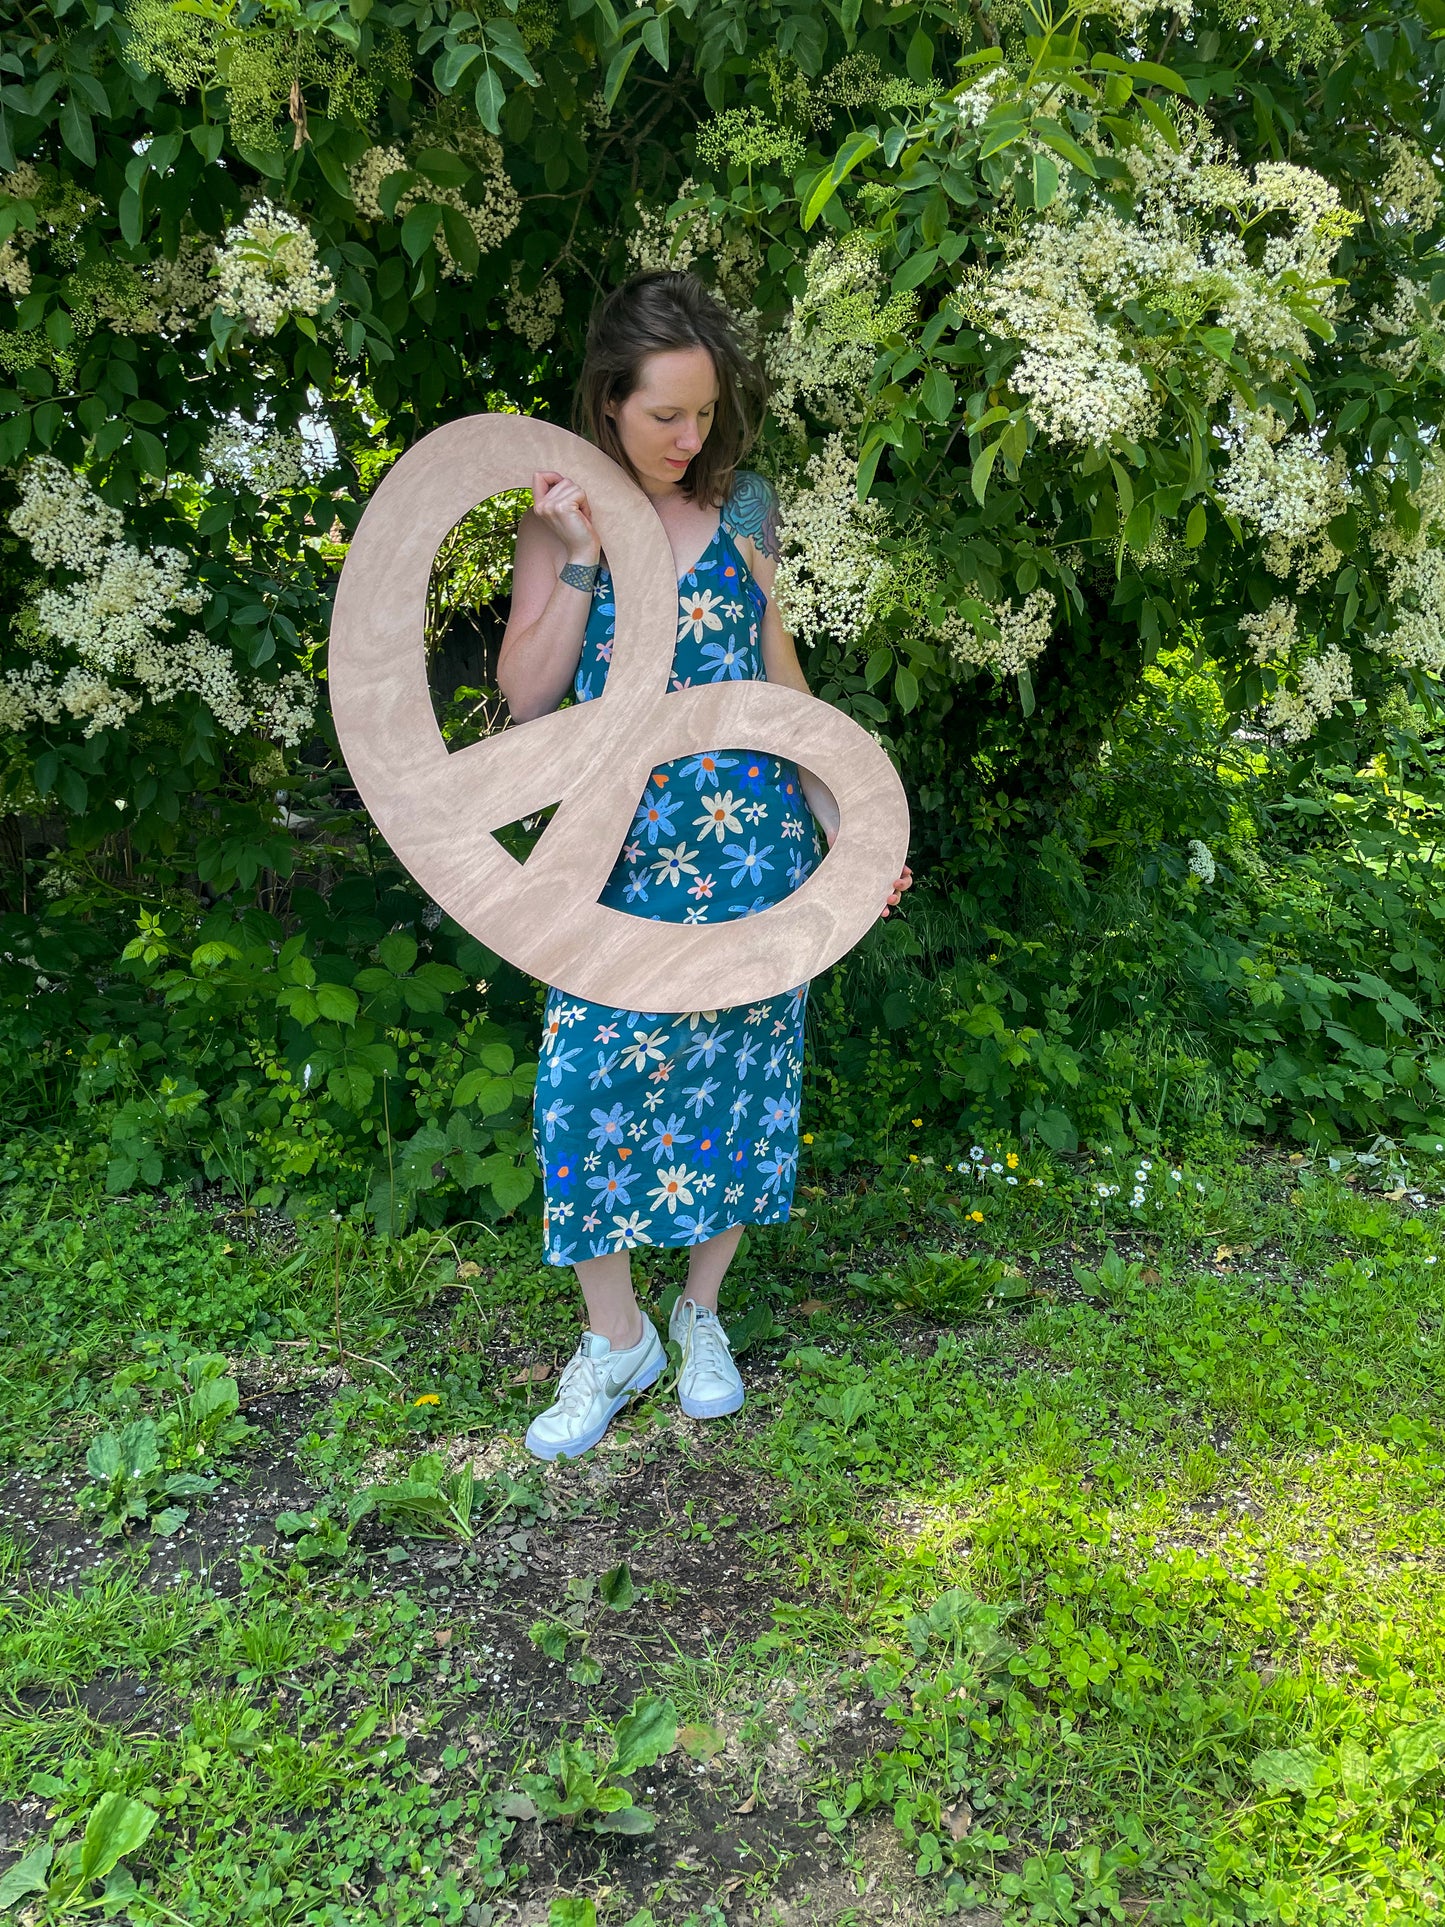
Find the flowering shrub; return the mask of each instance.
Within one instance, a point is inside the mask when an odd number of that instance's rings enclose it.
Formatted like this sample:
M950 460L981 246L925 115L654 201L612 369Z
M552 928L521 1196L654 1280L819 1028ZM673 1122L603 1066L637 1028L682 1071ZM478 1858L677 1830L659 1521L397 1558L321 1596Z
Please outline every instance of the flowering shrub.
M595 295L639 265L691 265L719 291L770 370L775 399L751 463L776 481L784 510L777 595L819 691L857 714L895 754L917 800L918 859L964 878L1004 836L1063 839L1156 655L1184 642L1220 667L1218 731L1243 723L1281 759L1363 767L1396 738L1402 703L1435 704L1445 666L1445 478L1435 444L1445 398L1445 263L1433 112L1445 56L1426 15L1395 0L1358 17L1305 0L1075 0L842 6L530 0L481 14L441 0L185 7L168 0L65 0L61 41L27 16L9 35L0 154L0 574L14 619L0 644L0 787L18 828L3 846L14 967L45 978L33 893L93 910L109 890L197 918L215 892L258 889L285 923L291 877L327 889L373 856L316 696L337 563L379 475L421 433L468 410L513 408L565 420ZM487 677L507 587L495 514L463 529L448 549L448 578L477 597L431 624L443 706L492 717ZM1033 1120L1062 1108L1063 1060L1005 1025L1040 1080L1015 1109Z

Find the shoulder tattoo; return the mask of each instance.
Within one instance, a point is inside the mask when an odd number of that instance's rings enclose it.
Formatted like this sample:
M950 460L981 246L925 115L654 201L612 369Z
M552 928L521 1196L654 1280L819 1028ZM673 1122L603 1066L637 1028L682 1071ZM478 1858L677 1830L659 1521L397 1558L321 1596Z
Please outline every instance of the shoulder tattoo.
M737 472L727 506L728 525L734 534L752 538L763 555L777 559L780 553L780 539L777 493L766 479L753 471L742 470Z

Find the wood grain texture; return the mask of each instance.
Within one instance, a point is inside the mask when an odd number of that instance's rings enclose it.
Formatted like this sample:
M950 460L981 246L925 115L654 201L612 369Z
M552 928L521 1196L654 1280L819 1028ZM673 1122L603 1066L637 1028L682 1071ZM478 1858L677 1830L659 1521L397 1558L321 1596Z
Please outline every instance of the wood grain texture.
M853 946L877 918L906 858L909 822L902 784L884 752L858 724L813 696L754 680L667 691L677 631L677 577L665 528L648 498L608 455L557 425L513 415L480 414L449 423L414 445L382 479L355 532L336 592L328 677L338 737L352 780L397 858L442 908L487 946L546 983L594 1003L658 1013L708 1010L771 998L810 979ZM561 472L583 488L613 576L617 637L604 691L597 699L519 724L457 752L448 751L434 716L425 670L424 615L431 565L444 536L479 502L500 491L529 487L537 469ZM654 766L674 758L725 747L789 759L819 776L838 800L841 823L833 848L797 892L765 911L719 925L675 925L636 917L598 903ZM509 855L492 832L555 803L558 810L524 864Z

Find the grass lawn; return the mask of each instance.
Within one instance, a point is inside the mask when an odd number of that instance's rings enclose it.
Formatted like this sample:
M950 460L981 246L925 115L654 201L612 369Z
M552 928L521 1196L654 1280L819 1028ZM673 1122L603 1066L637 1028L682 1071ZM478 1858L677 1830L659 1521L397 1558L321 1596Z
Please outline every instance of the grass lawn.
M68 1918L109 1880L109 1913L138 1922L725 1924L919 1921L1400 1923L1445 1916L1445 1357L1437 1177L1415 1194L1380 1167L1238 1150L1197 1169L1154 1158L1144 1177L1056 1157L979 1174L908 1161L890 1173L802 1186L792 1225L748 1236L728 1301L750 1395L737 1420L686 1422L663 1380L585 1460L542 1468L518 1444L577 1337L572 1276L540 1267L535 1224L421 1235L387 1245L344 1223L300 1228L215 1198L106 1198L66 1144L33 1138L0 1151L0 1900L20 1922ZM681 1255L639 1253L650 1309L660 1324Z

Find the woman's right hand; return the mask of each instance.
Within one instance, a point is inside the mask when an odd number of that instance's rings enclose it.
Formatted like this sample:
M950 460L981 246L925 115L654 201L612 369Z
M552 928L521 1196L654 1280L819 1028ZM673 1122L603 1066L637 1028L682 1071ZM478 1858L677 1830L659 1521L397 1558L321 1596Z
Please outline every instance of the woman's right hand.
M559 473L551 471L534 472L533 507L538 516L566 545L569 561L591 563L599 560L601 549L600 540L592 523L585 495L579 486Z

